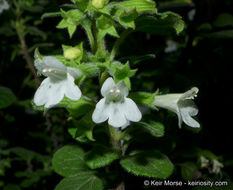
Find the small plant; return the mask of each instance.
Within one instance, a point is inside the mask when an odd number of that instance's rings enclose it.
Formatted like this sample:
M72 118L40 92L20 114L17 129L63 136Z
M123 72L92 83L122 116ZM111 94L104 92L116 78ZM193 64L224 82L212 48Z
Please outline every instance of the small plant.
M124 180L117 171L101 170L99 169L114 164L117 168L122 167L126 171L135 175L156 178L165 179L173 173L173 165L167 156L156 149L127 149L137 136L133 135L138 132L150 133L154 138L164 136L164 125L156 120L156 118L145 119L139 107L146 107L157 111L156 106L171 110L178 115L180 128L183 120L189 127L199 128L200 124L191 117L199 113L192 99L197 95L198 89L194 88L182 94L174 94L160 95L158 90L152 93L148 92L132 92L131 80L136 75L137 69L132 69L133 62L129 60L122 62L117 59L118 52L121 45L125 40L127 36L136 31L152 33L164 22L169 30L173 30L178 34L184 29L184 23L179 15L171 12L157 13L156 2L149 0L129 0L120 2L104 0L72 0L72 4L67 5L68 9L53 13L46 13L42 17L62 16L62 20L57 25L57 29L66 29L71 39L77 29L83 28L86 32L90 48L84 48L83 41L73 47L62 43L63 55L45 56L41 55L37 49L35 53L35 66L40 74L46 77L38 88L34 97L35 108L47 110L53 107L65 107L69 113L71 124L68 130L77 143L73 145L67 145L58 150L53 157L53 167L57 173L65 177L56 187L55 190L70 189L101 190L104 186L111 187L106 176L113 175L115 181ZM144 55L135 57L138 63L155 56ZM108 47L108 35L116 39L112 47ZM99 91L102 97L100 100Z

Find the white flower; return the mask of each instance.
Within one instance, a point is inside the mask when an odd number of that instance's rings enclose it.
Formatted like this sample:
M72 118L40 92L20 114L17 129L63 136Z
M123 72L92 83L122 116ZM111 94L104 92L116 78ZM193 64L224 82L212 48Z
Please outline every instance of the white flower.
M166 43L167 46L164 50L165 53L169 53L173 52L177 50L177 43L175 41L171 40L167 40Z
M8 10L9 9L9 5L7 1L5 0L0 0L0 15L4 10Z
M206 157L202 156L200 158L201 168L208 168L209 166L209 161Z
M113 78L109 77L104 83L101 89L101 93L104 98L101 99L96 105L96 107L93 113L92 118L95 123L100 123L106 121L108 118L108 123L112 126L117 128L121 127L124 128L129 125L129 121L132 121L137 122L141 120L142 115L134 101L129 98L127 98L128 94L128 89L125 85L123 81L119 82L120 83L115 84Z
M196 14L196 9L193 9L189 11L188 14L188 19L191 21L193 21Z
M59 60L55 58L50 56L45 56L41 62L39 59L35 59L36 64L35 65L38 70L45 76L47 76L47 78L43 80L43 81L40 86L37 90L34 97L34 101L37 106L40 106L44 105L44 107L49 108L59 103L64 97L65 96L70 99L75 100L79 100L81 96L81 92L78 86L75 85L74 80L74 75L78 75L79 71L73 68L66 67L66 66L62 64Z
M171 111L176 113L178 115L179 123L179 127L181 127L182 121L191 127L198 128L200 127L200 124L192 118L192 116L196 116L198 113L198 109L192 99L197 96L198 90L199 89L195 87L190 90L182 94L176 94L158 95L156 96L154 102L152 103L156 106L167 109Z
M213 165L212 172L216 174L219 174L220 172L222 167L223 168L224 167L222 163L215 159L213 161Z

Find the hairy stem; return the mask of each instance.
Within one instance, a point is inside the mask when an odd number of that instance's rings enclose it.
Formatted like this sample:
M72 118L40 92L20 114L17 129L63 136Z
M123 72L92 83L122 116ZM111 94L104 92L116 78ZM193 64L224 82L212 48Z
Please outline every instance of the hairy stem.
M109 126L109 131L111 143L113 148L116 149L121 149L120 142L119 132L118 129L111 126Z
M95 53L99 50L100 51L105 51L105 43L104 38L102 39L100 39L98 34L99 32L95 22L93 24L93 31L95 39L95 44L94 48L95 46L93 53Z
M34 77L35 81L36 87L39 87L40 83L40 82L37 75L35 68L33 64L33 61L30 55L29 54L27 46L24 39L23 39L19 41L21 42L21 48L23 52L24 57L27 63L29 69L32 73Z

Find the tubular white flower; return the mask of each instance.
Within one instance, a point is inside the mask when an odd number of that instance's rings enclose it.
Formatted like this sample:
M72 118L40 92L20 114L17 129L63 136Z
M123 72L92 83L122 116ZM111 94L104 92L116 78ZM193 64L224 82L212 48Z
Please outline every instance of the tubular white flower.
M221 168L225 167L224 166L222 163L215 159L213 161L212 173L219 174L221 172Z
M167 109L171 111L176 113L178 115L179 123L178 123L180 128L181 127L182 121L191 127L198 128L200 127L200 124L192 118L192 116L196 116L198 113L198 109L192 99L197 96L198 90L199 92L198 88L194 87L192 89L182 94L176 94L158 95L156 96L154 102L152 103L156 106Z
M9 5L7 1L5 0L0 0L0 15L4 10L8 10L9 9Z
M37 106L41 106L44 105L44 107L49 108L59 103L64 97L65 96L70 99L75 100L79 100L81 96L81 92L78 86L75 85L74 80L74 75L77 75L81 73L79 71L72 68L68 68L55 58L50 56L45 56L41 62L39 59L35 59L36 64L35 65L38 70L45 76L47 76L47 78L43 80L43 81L40 86L37 90L34 97L34 101Z
M137 122L141 120L142 115L134 101L129 98L127 98L128 94L128 89L125 85L123 81L119 82L120 83L115 84L113 78L109 77L104 83L101 89L101 93L104 98L101 99L96 105L96 107L93 113L92 118L95 123L101 123L107 120L108 118L108 123L112 126L118 128L120 127L123 128L127 127L129 125L129 121L132 121Z

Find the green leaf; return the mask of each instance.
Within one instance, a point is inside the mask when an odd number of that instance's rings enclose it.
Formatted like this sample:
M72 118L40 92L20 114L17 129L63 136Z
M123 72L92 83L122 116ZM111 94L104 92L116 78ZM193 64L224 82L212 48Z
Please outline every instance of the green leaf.
M156 8L156 4L155 1L149 0L127 0L129 1L124 1L119 4L127 8L136 8L137 12L141 13L142 12L150 12L155 13L157 12Z
M27 26L27 32L32 35L39 36L40 36L45 40L47 38L47 34L44 32L40 30L36 27L32 26Z
M86 74L86 77L91 77L98 76L100 72L100 71L97 65L96 65L92 63L85 63L78 65L75 67L82 71L85 76Z
M83 117L79 120L73 120L74 124L75 125L77 129L76 132L75 137L82 137L80 138L87 137L89 140L94 141L96 140L93 138L93 134L92 134L94 126L97 124L92 121L92 111L88 113ZM78 138L77 140L79 140Z
M2 86L0 86L0 109L8 107L16 101L16 97L10 89Z
M170 176L173 170L173 165L168 158L164 155L157 151L137 151L139 152L134 152L129 155L121 160L120 163L123 168L130 173L134 174L138 176L155 177L153 178L165 179Z
M90 172L85 164L84 159L84 152L79 146L75 145L67 145L63 147L56 152L53 157L52 164L55 171L59 174L66 177L73 176L77 175L81 173L85 174Z
M218 15L217 19L213 22L213 26L216 27L225 27L229 26L233 27L233 17L232 15L227 13L223 13L223 14Z
M21 158L22 159L26 161L31 161L35 156L36 158L37 153L33 151L20 147L13 147L15 148L11 148L7 150L10 151L10 152L15 154Z
M112 8L111 14L112 14L114 19L122 25L123 27L128 28L135 28L135 24L134 21L138 16L138 11L137 13L136 8L127 8L119 4L114 4L112 3Z
M87 0L71 0L75 5L76 3L76 7L77 6L79 10L84 11L86 10L87 6L89 1Z
M131 93L129 94L129 98L133 99L137 104L143 104L149 106L150 108L158 110L154 105L151 104L155 101L154 100L155 97L158 93L158 91L154 92L156 93L139 92Z
M233 39L233 30L229 30L231 29L227 30L224 30L216 32L209 33L207 34L203 34L204 37L208 38L223 39Z
M140 125L148 131L150 132L150 134L156 137L160 137L164 136L164 126L163 124L159 122L149 121L150 122L145 123L147 122L139 122L138 124Z
M56 186L55 190L102 190L103 188L102 182L99 178L94 175L88 174L88 175L81 173L79 173L79 175L71 177L68 177L64 179Z
M195 172L198 170L196 165L192 162L184 162L186 163L182 163L181 166L181 174L183 179L187 181L189 180L193 180L194 178Z
M102 146L98 145L100 146L95 146L85 155L85 159L86 163L91 169L94 169L98 168L103 167L110 164L111 163L115 160L120 158L121 154L120 151L114 150L104 146Z
M42 19L49 17L57 17L61 15L61 12L54 12L52 13L45 13L41 16L41 20Z
M77 101L72 101L74 100L67 99L66 102L62 100L63 101L63 105L65 105L67 110L68 110L72 117L76 117L77 118L85 114L90 111L90 110L94 108L94 103L91 101L84 98L82 98Z
M135 75L133 74L135 74L137 70L136 69L132 70L130 69L128 61L125 65L123 65L119 62L114 62L111 64L110 71L113 75L115 80L115 82L119 82L119 81L123 80L128 88L131 89L130 81L129 78L133 76Z
M139 31L146 32L152 34L165 36L163 35L172 35L174 32L175 30L176 34L178 34L183 31L185 25L184 24L184 20L183 22L182 17L177 14L170 12L166 12L164 13L156 16L148 15L143 15L137 18L136 21L136 30Z
M68 32L71 39L73 35L77 27L78 26L73 25L69 25L68 28Z
M77 9L73 10L70 10L66 12L66 11L61 10L61 14L63 18L57 26L57 28L64 29L62 28L67 28L69 33L70 37L71 38L77 27L81 22L84 18L85 20L85 15L80 11Z
M113 35L111 36L119 37L119 36L114 26L114 19L113 21L110 17L103 15L102 15L98 18L97 19L97 26L99 30L98 33L98 39L100 39L104 38L106 34Z
M116 80L116 82L117 82L126 78L126 77L130 77L129 78L133 76L135 75L133 74L135 74L137 70L136 69L132 70L130 69L128 61L123 67L119 67L115 69L117 70L114 72L114 76Z

